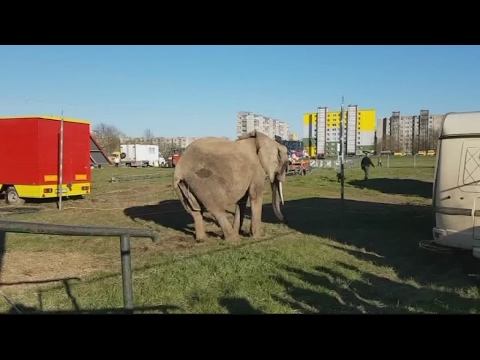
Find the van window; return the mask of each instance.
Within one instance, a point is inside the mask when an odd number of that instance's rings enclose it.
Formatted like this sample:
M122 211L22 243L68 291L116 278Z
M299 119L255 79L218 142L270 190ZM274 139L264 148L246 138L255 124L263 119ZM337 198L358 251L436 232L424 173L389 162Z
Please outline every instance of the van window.
M480 192L480 139L470 140L464 140L463 142L458 181L458 185L462 191L469 192Z

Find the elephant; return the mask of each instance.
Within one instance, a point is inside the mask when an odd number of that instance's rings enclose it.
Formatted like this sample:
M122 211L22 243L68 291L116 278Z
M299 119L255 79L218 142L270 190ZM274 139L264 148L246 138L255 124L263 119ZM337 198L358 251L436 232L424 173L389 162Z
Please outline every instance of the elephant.
M213 137L205 137L196 140L187 147L176 165L173 176L173 187L183 207L192 217L194 221L196 241L203 241L206 237L203 217L203 213L207 212L214 216L223 233L223 237L226 241L233 242L239 241L239 237L245 214L247 200L250 199L251 211L251 218L250 235L254 238L261 237L261 222L264 188L267 175L272 191L272 204L275 215L285 225L287 221L281 210L280 202L284 205L283 189L282 185L285 181L288 162L287 148L282 144L270 138L260 131L254 131L241 136L235 140ZM233 225L227 220L227 206L236 205Z

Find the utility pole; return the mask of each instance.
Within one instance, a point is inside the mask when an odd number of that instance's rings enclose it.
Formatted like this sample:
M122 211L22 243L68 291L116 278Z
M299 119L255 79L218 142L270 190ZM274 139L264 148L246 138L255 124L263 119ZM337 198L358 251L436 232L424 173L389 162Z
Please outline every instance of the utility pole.
M58 203L59 209L61 212L62 208L63 184L63 168L64 136L64 124L63 111L62 109L61 116L61 122L59 138L59 179L58 194L59 198Z
M344 139L345 135L345 128L344 105L344 96L342 96L342 100L340 118L340 154L339 158L340 162L340 167L341 193L342 209L344 206L344 166L345 154L344 156L345 150L345 143Z

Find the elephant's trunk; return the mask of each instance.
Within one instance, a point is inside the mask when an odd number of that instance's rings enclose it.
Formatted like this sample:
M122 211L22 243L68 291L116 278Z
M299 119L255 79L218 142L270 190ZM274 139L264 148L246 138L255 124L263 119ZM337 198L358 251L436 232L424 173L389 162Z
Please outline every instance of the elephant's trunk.
M282 182L277 179L276 179L271 183L272 197L272 204L275 215L280 221L286 224L287 222L286 218L285 217L282 213L280 205L280 201L284 204L283 197Z

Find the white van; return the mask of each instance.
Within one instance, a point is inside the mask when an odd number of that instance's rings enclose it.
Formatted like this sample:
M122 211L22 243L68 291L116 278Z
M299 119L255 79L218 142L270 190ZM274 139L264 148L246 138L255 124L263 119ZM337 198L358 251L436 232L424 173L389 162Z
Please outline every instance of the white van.
M437 156L432 200L434 221L433 228L433 236L434 242L446 246L472 250L475 257L480 258L480 111L474 112L459 112L446 114L444 118L437 148Z

